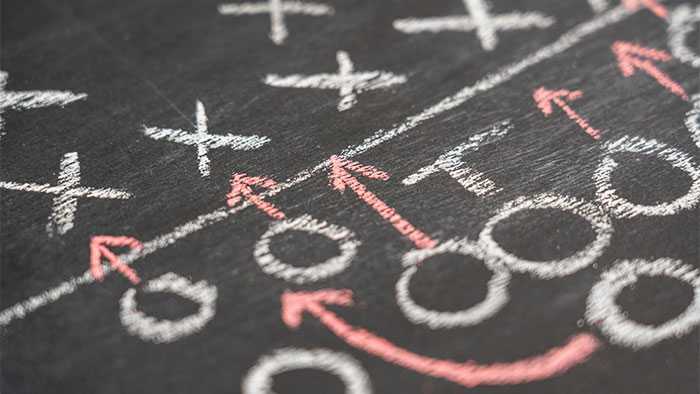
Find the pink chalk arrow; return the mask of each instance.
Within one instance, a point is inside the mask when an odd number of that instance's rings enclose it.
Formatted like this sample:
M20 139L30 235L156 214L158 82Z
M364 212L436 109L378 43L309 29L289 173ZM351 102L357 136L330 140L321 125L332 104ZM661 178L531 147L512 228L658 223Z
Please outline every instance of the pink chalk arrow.
M674 94L687 101L689 100L688 96L683 87L672 79L665 73L657 68L653 61L657 61L666 62L671 60L672 56L666 51L643 47L629 42L621 41L615 41L612 46L612 50L617 59L618 66L624 76L629 77L635 74L636 69L640 69L655 79L662 86Z
M591 127L587 120L574 111L567 103L567 101L573 101L583 96L581 90L571 91L563 89L559 90L549 90L543 87L540 87L533 92L533 98L539 108L546 117L553 113L553 104L557 105L566 113L569 118L575 122L588 134L597 141L601 136L599 130Z
M643 7L648 9L657 16L662 19L667 20L668 18L668 11L663 5L659 4L657 0L621 0L624 7L631 11L635 11Z
M396 211L381 200L354 177L349 171L352 171L365 177L372 179L389 180L389 174L374 167L334 156L330 158L331 164L331 169L329 176L331 186L336 190L343 192L347 185L362 200L377 212L384 219L390 222L397 231L410 240L419 248L432 248L438 243L399 215Z
M143 247L141 242L132 237L124 236L112 236L100 235L91 237L90 244L90 271L93 277L98 281L102 281L104 277L104 273L102 265L102 259L105 258L110 264L112 268L127 278L134 284L138 284L140 279L134 270L122 261L108 247L127 247L133 250L139 250Z
M268 189L277 187L277 183L273 180L263 176L251 177L244 173L233 173L230 181L231 191L226 195L228 207L233 207L237 204L244 198L256 206L260 210L276 220L281 220L285 218L285 214L274 205L263 200L261 196L253 192L251 186L256 186Z
M288 327L295 329L300 326L305 312L316 318L332 332L349 345L389 362L425 375L446 379L467 387L473 387L481 385L511 385L546 379L563 373L573 367L584 362L600 347L600 343L592 334L582 333L575 335L564 346L551 349L543 354L511 362L486 365L471 361L461 362L424 356L398 346L388 340L362 328L352 326L325 307L326 304L348 306L353 304L352 291L328 289L310 292L285 292L281 298L282 309L281 314L282 320Z

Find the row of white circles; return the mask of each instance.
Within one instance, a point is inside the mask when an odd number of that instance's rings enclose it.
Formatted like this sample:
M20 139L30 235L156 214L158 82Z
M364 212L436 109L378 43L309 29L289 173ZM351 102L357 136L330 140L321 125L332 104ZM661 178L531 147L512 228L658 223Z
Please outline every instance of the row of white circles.
M473 326L495 315L509 301L508 287L512 272L527 273L537 278L550 279L571 274L593 263L609 244L613 231L611 220L602 208L576 198L550 194L541 194L529 198L521 197L505 204L499 212L487 221L476 242L463 239L446 240L433 249L410 251L403 256L404 271L396 283L397 304L410 322L435 329ZM669 337L684 335L700 322L700 274L693 266L672 259L658 259L653 261L641 260L618 261L591 290L587 301L586 319L589 324L598 326L613 343L634 348L647 347ZM273 223L256 244L254 258L265 273L296 284L317 282L343 272L356 256L360 243L351 230L314 219L307 214L297 218ZM595 239L582 250L567 258L549 261L532 261L521 258L503 249L493 237L492 232L497 224L519 211L544 208L559 209L581 216L590 223L595 233ZM433 311L418 305L411 297L409 290L410 281L419 269L421 262L433 256L448 253L470 256L482 261L493 272L485 299L478 304L464 310L453 312ZM171 342L202 329L215 314L216 288L205 281L195 283L170 272L147 283L144 288L145 292L168 291L200 304L198 313L176 321L162 320L148 316L137 309L134 288L125 292L121 301L121 320L129 332L146 340L158 343ZM700 173L690 157L682 152L653 140L624 137L605 146L609 153L630 152L655 155L687 173L693 181L689 191L674 201L653 206L639 206L616 195L610 183L611 171L618 165L611 156L606 156L595 173L598 201L617 217L640 215L667 215L696 206L700 195ZM627 318L614 301L622 289L636 282L639 275L672 277L693 287L694 299L683 313L662 325L655 326L639 324ZM323 236L339 244L340 254L313 266L301 267L279 260L270 250L271 238L291 230L302 231Z

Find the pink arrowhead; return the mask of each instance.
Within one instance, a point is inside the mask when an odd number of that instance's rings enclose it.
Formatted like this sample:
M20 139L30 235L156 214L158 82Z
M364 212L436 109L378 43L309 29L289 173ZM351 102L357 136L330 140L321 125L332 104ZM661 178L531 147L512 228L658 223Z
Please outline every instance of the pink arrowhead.
M647 8L657 16L663 19L668 19L668 12L666 8L655 0L621 0L624 7L631 11L635 11L643 7Z
M553 109L552 102L556 102L556 99L573 101L583 96L583 94L580 90L572 91L562 89L554 91L541 87L534 91L533 98L537 104L538 108L547 116L553 113Z
M287 326L293 329L298 327L301 323L303 319L303 313L307 311L315 315L320 316L325 310L324 304L332 304L345 306L349 306L353 304L352 297L352 291L346 289L340 290L328 289L330 290L321 290L309 292L293 292L287 291L282 295L281 300L282 307L281 310L282 319Z

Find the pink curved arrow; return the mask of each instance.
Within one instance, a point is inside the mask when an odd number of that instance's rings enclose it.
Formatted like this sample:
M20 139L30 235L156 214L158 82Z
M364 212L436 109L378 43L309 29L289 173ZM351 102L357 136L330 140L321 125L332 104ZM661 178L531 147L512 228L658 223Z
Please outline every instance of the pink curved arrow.
M352 305L352 292L348 290L338 290L328 289L311 292L286 292L281 296L282 308L282 319L286 325L293 329L297 328L302 322L304 312L308 312L318 319L336 335L350 345L387 361L429 376L443 378L467 387L474 387L480 385L503 385L516 384L545 379L562 373L583 362L600 347L600 343L592 334L586 333L577 334L562 347L554 348L543 354L508 363L498 363L487 365L479 364L473 361L459 362L422 356L394 344L386 339L364 329L351 326L332 312L325 308L324 304L332 304L346 306Z

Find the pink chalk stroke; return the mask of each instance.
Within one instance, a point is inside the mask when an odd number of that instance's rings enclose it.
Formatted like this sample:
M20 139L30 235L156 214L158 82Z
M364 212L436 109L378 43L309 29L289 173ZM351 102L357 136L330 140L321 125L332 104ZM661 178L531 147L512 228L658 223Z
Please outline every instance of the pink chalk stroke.
M581 333L574 336L563 346L550 349L546 353L512 362L485 365L472 361L460 362L423 356L398 346L388 340L362 328L353 327L326 308L324 304L351 306L353 303L351 290L326 289L312 292L285 292L281 298L282 307L281 316L284 323L292 329L298 328L302 321L304 312L308 313L316 318L332 332L351 346L378 357L386 361L425 375L442 378L467 387L473 387L481 385L511 385L546 379L558 375L587 360L601 345L596 337L588 333Z
M104 279L104 271L101 263L103 258L107 259L113 269L120 273L128 279L134 284L140 283L140 279L134 270L122 261L107 247L127 247L133 250L139 250L143 248L142 243L133 237L123 236L115 236L99 235L97 236L92 236L90 242L90 271L92 275L96 280L101 281Z
M615 41L612 46L612 51L617 58L618 66L624 76L629 77L635 74L636 69L642 70L653 78L662 86L667 90L688 102L689 97L681 85L672 79L665 73L657 68L653 61L667 62L671 60L672 56L666 51L649 48L625 41Z
M268 189L276 187L277 183L273 180L263 176L251 177L244 173L233 173L230 181L231 191L226 195L227 199L227 205L232 208L244 198L256 206L260 210L272 218L280 221L286 217L284 213L273 204L265 201L257 194L253 192L251 186L256 186Z
M555 91L540 87L533 92L533 98L539 108L546 117L553 113L553 103L560 107L567 115L572 120L576 123L588 134L594 139L597 140L601 138L600 130L592 127L587 120L582 117L567 104L567 101L573 101L583 96L583 92L579 90L573 91L562 89Z
M352 175L348 171L352 171L367 178L385 180L389 180L389 174L369 165L363 165L357 162L341 158L337 156L330 157L331 165L331 170L329 174L330 184L334 189L343 192L347 186L363 201L377 212L383 219L387 221L402 235L412 241L417 248L433 248L438 242L432 239L405 219L383 201L370 191Z

